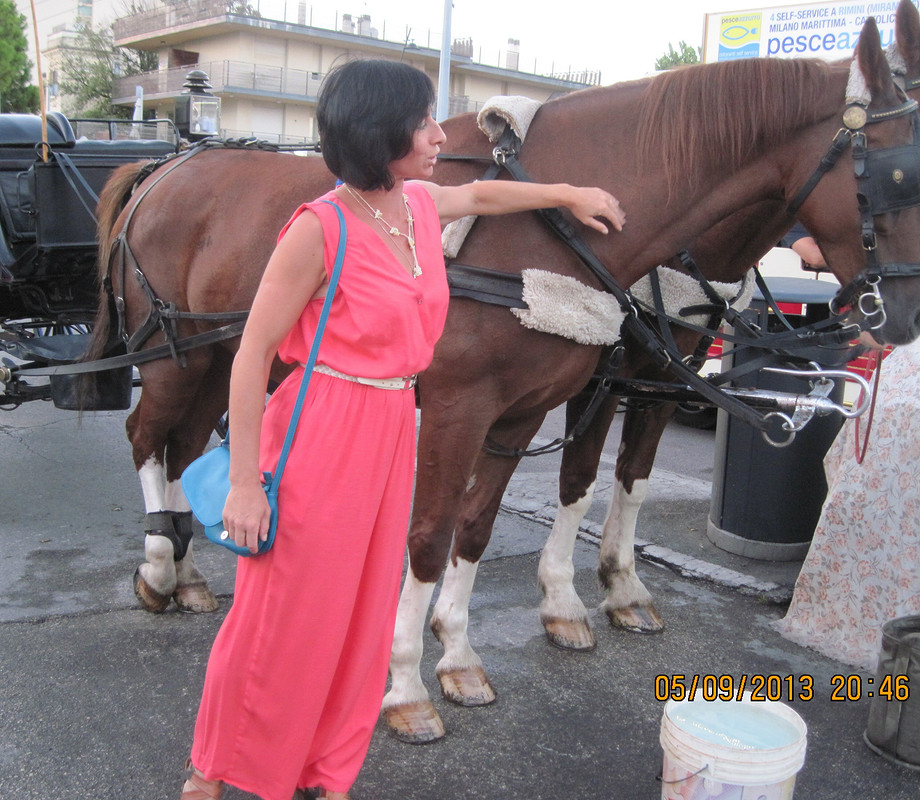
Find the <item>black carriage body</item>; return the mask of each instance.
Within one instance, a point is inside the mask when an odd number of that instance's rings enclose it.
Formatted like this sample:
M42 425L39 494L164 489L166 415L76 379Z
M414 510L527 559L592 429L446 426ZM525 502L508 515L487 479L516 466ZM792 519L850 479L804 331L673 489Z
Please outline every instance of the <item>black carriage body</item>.
M45 136L38 115L0 114L0 366L0 407L9 408L34 399L52 399L59 408L77 408L73 376L56 376L34 383L11 375L9 366L39 367L76 361L85 349L98 302L95 208L98 196L113 170L126 163L161 158L178 150L179 135L169 121L76 120L72 122L57 112L47 114ZM87 408L125 408L130 401L132 378L130 367L99 373L101 385L114 384L110 397L93 400ZM143 138L145 133L169 133L168 138ZM48 158L43 158L41 142L47 142Z
M96 202L87 187L97 196L112 171L123 164L144 159L156 159L177 150L174 142L151 139L115 139L112 126L131 124L100 122L95 126L105 138L76 137L70 122L61 114L53 112L47 115L47 140L52 154L46 162L41 157L42 130L40 117L8 113L0 116L0 321L27 319L50 325L92 319L97 302L95 220L90 212Z

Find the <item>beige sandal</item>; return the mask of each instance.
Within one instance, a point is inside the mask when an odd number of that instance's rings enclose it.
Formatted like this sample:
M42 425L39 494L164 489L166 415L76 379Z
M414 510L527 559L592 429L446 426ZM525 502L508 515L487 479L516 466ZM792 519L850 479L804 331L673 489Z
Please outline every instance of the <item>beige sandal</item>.
M220 800L223 790L223 781L208 781L199 770L193 766L189 758L186 763L186 768L188 776L182 790L180 800Z

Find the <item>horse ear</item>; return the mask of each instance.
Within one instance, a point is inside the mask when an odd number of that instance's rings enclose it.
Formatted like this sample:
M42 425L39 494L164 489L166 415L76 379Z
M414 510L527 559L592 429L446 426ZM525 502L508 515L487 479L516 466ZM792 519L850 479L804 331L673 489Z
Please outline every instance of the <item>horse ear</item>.
M895 34L898 51L904 61L908 76L915 76L920 70L920 12L911 0L901 0L896 11Z
M894 95L894 85L891 77L889 64L882 48L880 36L876 22L873 17L869 17L864 24L856 48L856 57L860 71L872 96L873 100L881 100L890 101Z

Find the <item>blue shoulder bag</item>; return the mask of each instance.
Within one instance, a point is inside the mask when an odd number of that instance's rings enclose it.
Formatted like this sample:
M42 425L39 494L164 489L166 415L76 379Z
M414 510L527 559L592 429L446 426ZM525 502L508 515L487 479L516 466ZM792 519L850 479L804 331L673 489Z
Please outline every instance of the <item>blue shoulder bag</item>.
M181 476L181 485L194 515L203 524L207 538L241 556L253 555L248 548L238 546L225 528L223 522L223 511L230 488L229 472L230 462L229 435L216 447L189 464ZM346 225L341 209L329 201L322 201L331 204L338 214L340 233L335 262L318 324L293 410L291 419L274 474L265 472L263 485L271 511L270 529L266 540L259 542L257 555L266 552L273 546L277 526L279 485L294 436L341 270L346 246Z

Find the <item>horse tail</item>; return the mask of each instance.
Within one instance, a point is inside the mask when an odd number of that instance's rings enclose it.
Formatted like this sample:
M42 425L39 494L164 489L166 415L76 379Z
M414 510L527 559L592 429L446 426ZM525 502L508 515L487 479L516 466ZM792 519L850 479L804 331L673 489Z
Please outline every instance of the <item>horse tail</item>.
M126 204L132 189L145 166L145 162L128 163L113 171L103 188L96 208L98 249L97 250L97 281L99 288L99 300L90 343L81 360L88 361L99 358L103 355L111 333L112 319L111 297L106 287L112 250L112 236L115 224Z
M102 358L108 349L113 328L114 302L107 284L112 247L112 237L115 225L130 196L131 191L149 162L137 162L123 165L113 171L101 191L96 209L97 225L97 281L99 289L97 309L88 346L78 361L89 362ZM92 407L92 398L96 397L98 373L88 372L78 375L78 403L81 409Z

